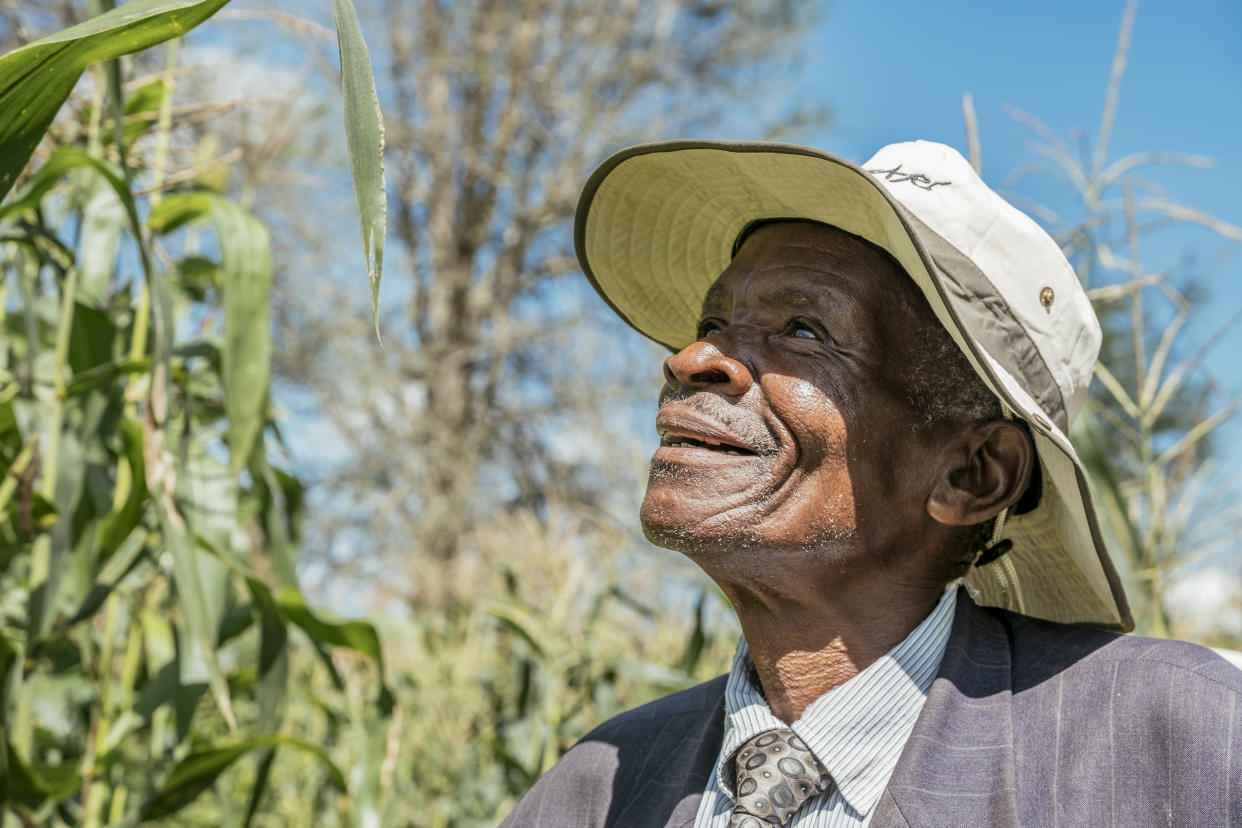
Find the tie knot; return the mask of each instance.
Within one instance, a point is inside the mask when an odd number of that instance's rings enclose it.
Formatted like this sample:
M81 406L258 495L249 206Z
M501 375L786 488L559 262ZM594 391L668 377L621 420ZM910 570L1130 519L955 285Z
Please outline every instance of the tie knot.
M831 781L827 772L802 740L789 727L762 732L743 744L734 756L737 797L729 828L760 828L785 825L804 802L827 789Z

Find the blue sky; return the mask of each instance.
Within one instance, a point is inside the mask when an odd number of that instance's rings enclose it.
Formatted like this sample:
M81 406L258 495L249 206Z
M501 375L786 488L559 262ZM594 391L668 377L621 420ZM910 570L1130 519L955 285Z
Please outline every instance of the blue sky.
M979 115L986 177L1006 173L1022 156L1018 143L1030 134L1002 112L1006 103L1036 115L1062 134L1077 126L1096 131L1124 4L1121 0L1045 0L1039 3L989 3L943 0L934 4L892 0L850 0L829 5L807 42L807 59L798 90L833 107L838 118L820 137L840 154L864 157L881 144L918 137L964 146L960 95L971 91ZM1217 157L1221 163L1214 173L1197 173L1185 182L1185 199L1242 224L1242 209L1227 182L1242 183L1242 4L1232 0L1203 0L1181 3L1151 0L1139 4L1113 142L1113 155L1156 149L1195 152Z

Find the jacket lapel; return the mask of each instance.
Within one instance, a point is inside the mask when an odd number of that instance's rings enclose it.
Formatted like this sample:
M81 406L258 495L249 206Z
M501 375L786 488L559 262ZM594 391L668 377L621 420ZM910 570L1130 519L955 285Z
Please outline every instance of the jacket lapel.
M645 733L641 752L646 756L660 756L654 767L632 768L622 767L615 783L620 786L616 799L621 806L608 824L617 828L684 828L693 824L709 777L718 757L723 737L724 713L724 675L712 683L714 692L705 695L715 702L697 711L676 717L670 717Z
M934 825L1017 825L1011 705L1011 657L1008 640L1001 623L973 603L963 589L958 594L954 623L941 665L925 704L870 823L873 828Z

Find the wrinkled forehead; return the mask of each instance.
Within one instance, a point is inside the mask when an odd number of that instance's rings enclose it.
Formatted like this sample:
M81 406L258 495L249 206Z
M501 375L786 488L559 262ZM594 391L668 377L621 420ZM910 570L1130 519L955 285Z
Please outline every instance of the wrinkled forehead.
M921 319L932 319L932 312L920 290L887 251L834 226L806 220L790 219L753 222L739 234L731 263L707 290L703 298L703 309L720 307L729 303L741 283L750 292L758 291L758 300L792 308L817 306L826 299L833 301L847 300L859 311L871 310L886 313L910 310Z
M822 301L824 294L831 292L832 283L818 279L812 279L809 284L804 285L779 279L773 279L764 284L763 296L766 301L790 308L814 308ZM732 287L727 278L728 270L707 291L703 300L703 308L715 308L725 305L731 297ZM779 262L771 269L785 273L796 272L797 269L787 264Z

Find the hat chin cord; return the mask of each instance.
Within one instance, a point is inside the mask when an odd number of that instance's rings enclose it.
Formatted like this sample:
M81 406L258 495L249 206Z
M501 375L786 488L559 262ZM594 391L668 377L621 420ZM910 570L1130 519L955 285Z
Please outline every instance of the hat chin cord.
M972 567L979 568L994 563L998 564L993 571L1002 584L1003 591L1009 604L1020 613L1025 613L1024 604L1019 587L1016 569L1007 554L1013 548L1013 540L1002 537L1009 512L1009 507L1005 507L995 517L988 545L978 553ZM1007 419L1013 419L1013 412L1005 402L1001 400L1002 415Z

